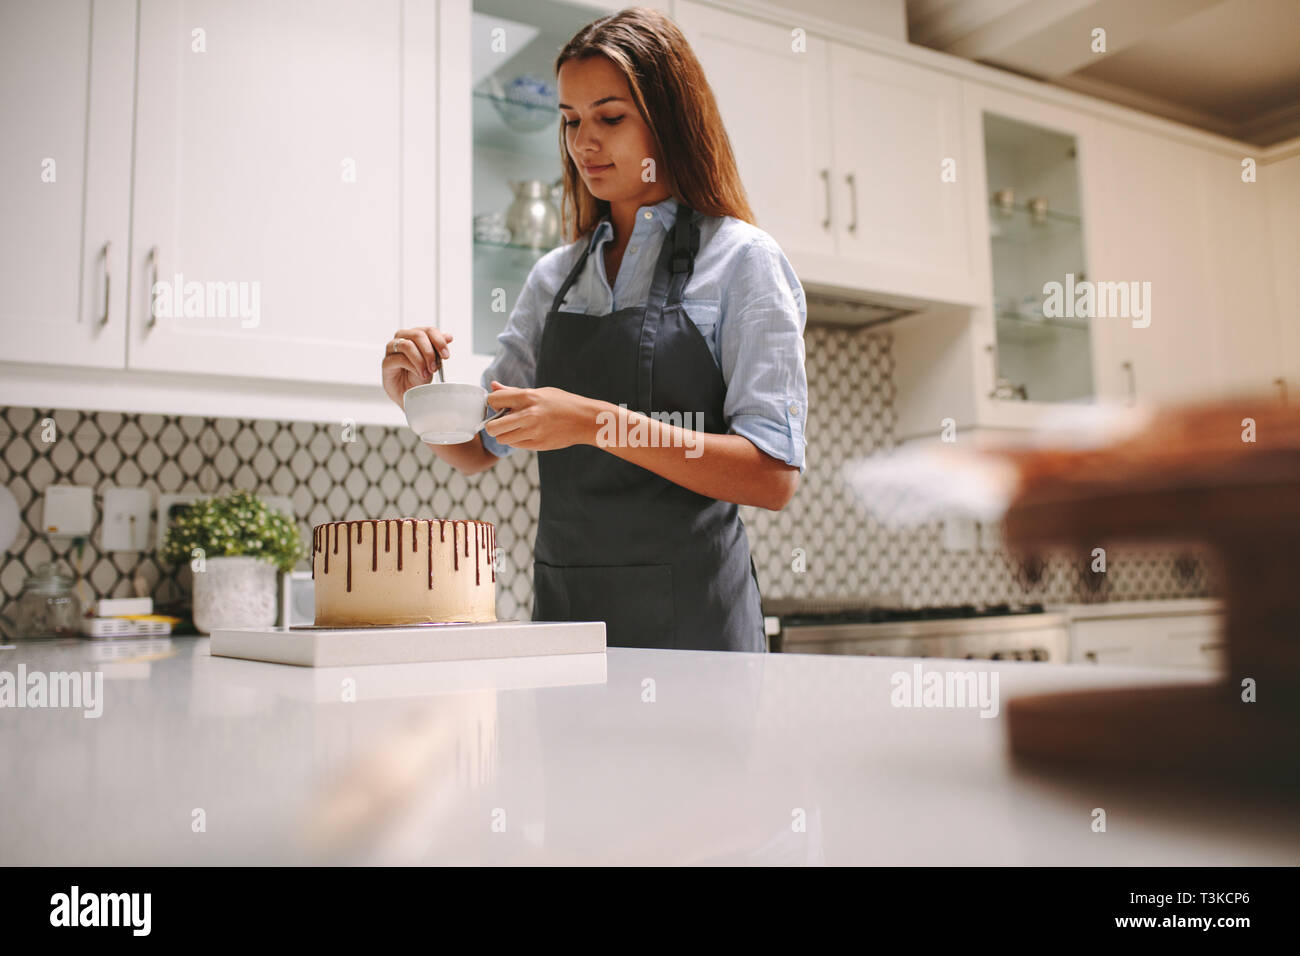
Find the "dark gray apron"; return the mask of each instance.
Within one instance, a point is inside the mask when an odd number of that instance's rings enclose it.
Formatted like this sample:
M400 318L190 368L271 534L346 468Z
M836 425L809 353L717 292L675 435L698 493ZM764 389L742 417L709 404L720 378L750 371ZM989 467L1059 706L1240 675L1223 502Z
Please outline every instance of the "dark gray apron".
M756 572L737 505L698 494L596 446L580 445L538 453L541 490L539 525L535 546L533 620L604 620L608 646L763 652L765 642ZM726 385L702 334L682 308L682 297L699 245L699 213L680 204L672 233L664 239L647 303L600 316L561 310L563 299L583 269L593 246L591 240L558 292L547 315L539 349L535 387L551 386L641 412L690 412L692 416L673 422L695 428L702 413L704 432L727 433L724 406Z

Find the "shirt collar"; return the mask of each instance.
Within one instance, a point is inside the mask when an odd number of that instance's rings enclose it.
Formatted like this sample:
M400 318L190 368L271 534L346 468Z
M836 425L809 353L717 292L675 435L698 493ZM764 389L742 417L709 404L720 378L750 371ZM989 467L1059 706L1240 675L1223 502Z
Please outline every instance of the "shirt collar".
M666 231L670 231L674 225L679 205L676 199L671 196L653 205L639 207L637 211L637 222L641 221L647 211L651 212L655 221ZM613 226L607 213L598 223L594 230L589 248L593 249L600 243L613 236Z

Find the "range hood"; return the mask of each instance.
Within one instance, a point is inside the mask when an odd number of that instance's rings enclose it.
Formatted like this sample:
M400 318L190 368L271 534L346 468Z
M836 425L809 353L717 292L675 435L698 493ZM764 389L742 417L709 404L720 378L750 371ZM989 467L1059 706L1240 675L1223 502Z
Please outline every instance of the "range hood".
M837 291L827 291L805 286L808 326L818 325L848 328L864 328L889 322L914 314L920 310L913 304L906 304L903 300L880 296L875 297L865 294L854 294Z

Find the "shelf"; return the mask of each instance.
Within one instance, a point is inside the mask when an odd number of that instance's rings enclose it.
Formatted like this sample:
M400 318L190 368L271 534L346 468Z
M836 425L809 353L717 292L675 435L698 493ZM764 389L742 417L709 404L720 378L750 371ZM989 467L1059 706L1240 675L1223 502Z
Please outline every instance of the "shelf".
M559 122L562 116L556 107L541 108L502 99L492 94L476 92L472 94L472 113L473 135L476 148L486 147L548 160L558 168L561 152L559 136ZM539 115L545 111L555 120L534 131L517 130L508 125L495 107L498 102L509 102L526 114Z
M1076 215L1049 209L1044 215L1044 223L1035 223L1027 206L1019 203L1013 206L1009 215L1005 213L1003 208L990 200L989 207L989 227L991 239L995 241L1024 244L1071 239L1081 239L1081 219Z
M504 243L488 240L474 239L473 243L476 249L493 250L506 250L529 254L538 259L546 253L559 246L544 248L537 248L511 243Z
M507 277L521 284L529 271L551 249L535 249L525 246L474 239L473 250L476 274L481 268L483 276L498 277Z
M1015 313L996 313L997 334L999 341L1011 342L1021 344L1038 344L1056 340L1063 334L1088 336L1089 324L1086 320L1046 318L1038 319L1027 318Z
M494 94L482 91L475 91L471 94L475 97L497 103L507 104L531 112L551 114L557 121L561 115L556 105L537 105L518 102L505 97L501 97Z

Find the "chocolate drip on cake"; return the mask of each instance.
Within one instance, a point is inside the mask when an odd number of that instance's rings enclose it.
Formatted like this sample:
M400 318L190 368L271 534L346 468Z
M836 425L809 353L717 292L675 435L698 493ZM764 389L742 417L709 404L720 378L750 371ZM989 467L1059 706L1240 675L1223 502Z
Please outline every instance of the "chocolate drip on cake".
M457 526L464 526L464 558L469 558L469 526L473 523L475 534L475 585L482 585L482 562L485 552L490 565L491 581L495 583L495 527L486 522L469 519L398 519L361 519L326 523L313 528L312 580L316 579L315 553L323 553L322 574L328 574L330 553L338 554L341 535L346 539L346 590L351 593L353 559L351 529L356 528L356 545L364 544L363 526L370 525L372 537L372 572L378 572L378 525L381 520L385 528L385 554L393 551L392 524L397 522L397 571L403 570L403 525L408 521L412 523L411 533L412 553L418 553L418 521L426 520L426 547L427 589L433 589L433 549L432 526L434 520L439 523L439 543L446 543L446 524L452 524L452 544L453 570L458 573L462 547Z

